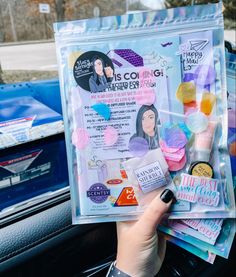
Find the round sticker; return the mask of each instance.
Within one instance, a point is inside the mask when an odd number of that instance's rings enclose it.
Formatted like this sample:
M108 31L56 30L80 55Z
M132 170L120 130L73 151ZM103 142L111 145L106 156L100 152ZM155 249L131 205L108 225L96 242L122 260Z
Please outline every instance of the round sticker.
M104 142L106 146L111 146L115 144L117 142L118 138L118 134L117 130L113 127L112 126L108 126L104 131Z
M197 162L193 164L192 164L189 171L191 175L201 177L201 176L204 177L213 178L213 174L214 175L212 166L209 163L205 162Z
M186 124L189 130L194 133L200 133L206 130L208 125L208 118L204 113L200 112L196 112L189 114L186 119Z
M130 154L131 152L134 157L139 157L143 156L148 152L149 148L148 143L144 138L139 137L135 137L131 139L129 143L129 148Z
M81 149L85 149L88 146L90 139L89 133L85 129L81 128L77 128L79 129L74 130L72 134L72 144L77 148L81 150Z
M95 203L99 204L105 202L110 194L110 191L104 184L100 183L96 183L92 185L87 192L87 197L92 201Z
M76 82L79 86L85 90L93 93L102 92L106 91L110 83L112 82L114 74L114 68L113 64L111 60L108 56L101 52L95 51L90 51L84 53L78 57L74 65L73 70L73 74Z
M108 179L107 184L112 185L117 185L122 183L123 181L120 179L112 179L110 180L109 181Z

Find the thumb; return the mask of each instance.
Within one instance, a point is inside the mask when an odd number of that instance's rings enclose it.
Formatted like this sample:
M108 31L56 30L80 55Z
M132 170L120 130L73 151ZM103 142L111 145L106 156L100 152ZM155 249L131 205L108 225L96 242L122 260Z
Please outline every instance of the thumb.
M163 192L156 196L148 206L144 212L144 213L140 218L137 224L145 235L150 236L151 236L156 232L156 228L157 226L160 222L163 216L168 210L174 197L174 193L170 190L166 188Z

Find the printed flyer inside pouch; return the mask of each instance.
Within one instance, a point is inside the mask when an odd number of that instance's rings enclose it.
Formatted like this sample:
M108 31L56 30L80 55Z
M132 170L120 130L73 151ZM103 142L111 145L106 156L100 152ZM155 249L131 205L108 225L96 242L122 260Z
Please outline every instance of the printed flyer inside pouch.
M83 168L83 172L80 176L80 183L89 185L80 186L80 201L82 214L100 214L121 213L127 211L137 211L139 207L132 180L129 180L123 164L128 158L140 157L148 152L152 152L159 148L159 139L158 128L160 121L158 110L170 110L170 97L168 87L172 87L174 92L181 80L181 72L174 73L174 68L180 68L180 58L176 53L179 47L179 37L172 37L167 39L149 38L146 48L131 39L116 44L116 48L112 49L113 43L91 47L91 52L88 47L84 49L73 47L67 47L69 76L73 122L72 142L78 150L77 155ZM149 169L159 173L159 187L167 185L166 175L168 171L168 167L160 152L159 162L155 157L156 164ZM178 112L182 112L182 105L175 100ZM151 179L148 185L153 191ZM157 176L153 176L153 182L157 180ZM152 50L155 44L155 51Z

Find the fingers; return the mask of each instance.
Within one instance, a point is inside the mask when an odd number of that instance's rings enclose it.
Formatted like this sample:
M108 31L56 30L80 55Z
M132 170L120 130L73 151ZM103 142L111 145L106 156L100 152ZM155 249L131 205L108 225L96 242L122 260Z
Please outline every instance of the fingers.
M163 215L167 212L171 204L172 200L174 197L174 195L172 191L168 189L165 189L161 194L155 197L146 209L144 213L140 218L141 219L137 222L137 226L138 224L140 228L140 231L144 232L144 234L148 236L152 236L155 231L157 226L161 220Z
M119 238L121 234L126 232L126 231L130 230L130 228L137 222L135 221L128 221L124 222L117 222L116 224L117 230L117 234L118 238Z

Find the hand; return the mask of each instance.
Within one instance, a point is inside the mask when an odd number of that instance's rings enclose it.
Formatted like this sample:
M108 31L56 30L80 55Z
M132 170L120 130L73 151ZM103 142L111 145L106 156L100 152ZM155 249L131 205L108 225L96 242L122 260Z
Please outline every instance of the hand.
M157 236L156 228L164 214L166 213L170 206L174 195L171 190L166 189L154 199L146 209L143 215L140 217L138 221L119 222L117 224L118 247L117 251L116 268L133 277L147 277L155 276L160 269L161 266L164 259L166 246L164 238L160 236Z
M113 69L109 66L104 68L105 70L106 75L108 78L112 78L113 76Z

